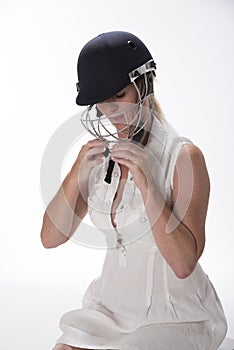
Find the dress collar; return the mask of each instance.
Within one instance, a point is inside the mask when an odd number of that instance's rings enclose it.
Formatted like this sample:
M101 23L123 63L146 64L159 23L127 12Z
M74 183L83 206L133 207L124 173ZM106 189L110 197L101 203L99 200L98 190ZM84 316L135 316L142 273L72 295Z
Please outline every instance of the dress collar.
M145 147L152 151L155 156L157 157L158 161L160 161L162 157L165 150L168 133L165 127L165 125L166 121L160 121L153 113L152 117L152 121L151 128L149 134L148 141Z

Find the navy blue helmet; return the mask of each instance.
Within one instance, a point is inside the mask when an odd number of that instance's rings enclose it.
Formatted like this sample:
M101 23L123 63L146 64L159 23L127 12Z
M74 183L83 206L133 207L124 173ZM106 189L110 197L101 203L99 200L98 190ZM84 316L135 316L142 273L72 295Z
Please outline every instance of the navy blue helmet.
M122 31L113 31L111 32L103 33L90 40L82 49L78 58L77 68L78 78L77 89L78 95L76 99L77 105L92 105L107 99L114 95L141 75L150 72L155 73L156 65L149 51L143 42L137 37L130 33Z

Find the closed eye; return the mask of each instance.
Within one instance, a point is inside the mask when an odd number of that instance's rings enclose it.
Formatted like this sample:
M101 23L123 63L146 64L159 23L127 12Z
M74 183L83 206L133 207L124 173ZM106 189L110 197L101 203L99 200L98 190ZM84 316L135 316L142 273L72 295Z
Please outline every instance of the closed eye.
M123 93L119 93L115 95L117 98L123 98L125 96L125 92L121 92Z

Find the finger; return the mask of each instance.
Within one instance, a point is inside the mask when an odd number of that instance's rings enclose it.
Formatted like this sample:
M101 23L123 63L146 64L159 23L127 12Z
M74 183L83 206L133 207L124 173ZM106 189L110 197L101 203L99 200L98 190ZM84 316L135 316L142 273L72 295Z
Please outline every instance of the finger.
M102 163L102 159L98 158L95 159L94 158L91 162L90 160L90 166L93 167L97 165Z
M89 154L86 159L88 160L85 163L84 161L84 166L87 166L88 168L92 167L91 168L96 165L103 162L104 161L103 158L103 153L98 153L100 154L93 154L91 155Z
M107 145L109 145L107 141L102 140L98 139L96 139L88 141L86 145L88 149L89 148L92 148L100 146L107 147L109 146Z
M140 146L136 144L131 143L133 142L128 143L130 142L123 143L123 141L121 144L117 144L112 147L113 152L115 150L120 150L122 151L129 150L135 153L138 153L144 151L142 147L138 147Z
M133 160L139 158L139 154L134 153L129 151L130 150L111 150L110 155L113 159L113 157L117 157L127 159Z
M104 151L105 153L106 147L103 147L103 145L101 145L98 147L92 148L87 151L87 156L90 157L98 155L103 156Z
M112 157L112 160L120 164L126 165L129 169L131 169L133 164L132 161L131 161L128 159L120 158L116 157Z

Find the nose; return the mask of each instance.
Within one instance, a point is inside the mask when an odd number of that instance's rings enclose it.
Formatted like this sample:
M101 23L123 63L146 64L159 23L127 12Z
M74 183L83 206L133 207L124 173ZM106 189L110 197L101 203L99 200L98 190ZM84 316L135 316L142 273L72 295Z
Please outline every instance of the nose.
M108 103L108 105L110 113L111 114L117 113L119 109L119 107L118 103L112 101Z
M118 112L119 108L119 106L118 102L116 102L114 97L108 98L110 99L105 100L98 104L98 108L102 111L103 111L106 116L107 114L107 116Z

